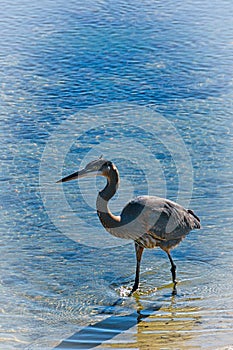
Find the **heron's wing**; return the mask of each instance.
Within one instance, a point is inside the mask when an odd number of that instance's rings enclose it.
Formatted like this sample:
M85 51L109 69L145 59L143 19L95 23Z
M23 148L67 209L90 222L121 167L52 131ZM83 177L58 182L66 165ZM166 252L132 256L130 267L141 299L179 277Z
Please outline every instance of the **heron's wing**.
M153 196L142 196L136 198L127 205L123 210L121 216L125 222L131 223L134 222L134 227L137 232L147 233L159 240L169 240L182 238L190 231L195 228L199 228L200 226L198 219L193 212L187 210L178 204L169 200Z

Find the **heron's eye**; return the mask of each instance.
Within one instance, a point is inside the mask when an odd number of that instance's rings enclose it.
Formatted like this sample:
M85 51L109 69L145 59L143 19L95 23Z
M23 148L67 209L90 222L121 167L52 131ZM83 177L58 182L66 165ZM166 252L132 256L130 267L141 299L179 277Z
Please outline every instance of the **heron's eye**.
M106 169L106 170L110 171L111 169L111 163L110 162L106 162L104 165L104 166Z

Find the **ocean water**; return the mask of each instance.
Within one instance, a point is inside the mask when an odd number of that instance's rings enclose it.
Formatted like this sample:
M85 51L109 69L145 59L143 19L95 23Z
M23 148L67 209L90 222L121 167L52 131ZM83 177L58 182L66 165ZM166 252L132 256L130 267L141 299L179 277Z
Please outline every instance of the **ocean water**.
M233 345L232 331L233 323L233 261L232 257L233 191L232 181L233 119L232 104L233 40L232 1L213 1L105 1L24 0L17 3L10 1L1 1L0 70L1 98L0 139L1 155L1 240L0 251L1 324L0 349L90 349L95 347L99 349L231 349ZM172 253L177 266L178 294L173 297L169 261L161 250L146 250L142 258L140 290L131 298L126 297L134 280L135 262L133 242L114 238L105 232L98 220L95 210L96 193L106 184L103 179L90 179L58 185L57 180L101 155L114 161L121 175L120 189L109 205L114 213L119 213L128 200L137 195L152 194L172 199L187 207L192 208L201 219L202 229L191 233Z

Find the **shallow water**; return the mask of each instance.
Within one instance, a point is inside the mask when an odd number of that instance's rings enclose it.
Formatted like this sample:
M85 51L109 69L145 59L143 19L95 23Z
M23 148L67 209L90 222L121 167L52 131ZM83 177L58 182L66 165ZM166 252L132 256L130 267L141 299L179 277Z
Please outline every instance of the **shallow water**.
M25 1L16 6L14 2L2 2L0 47L1 121L1 246L1 325L0 348L9 349L89 349L95 347L101 349L223 349L232 347L233 307L233 281L232 239L233 207L232 166L233 122L232 104L233 40L232 5L230 1L161 2L85 1ZM56 185L56 180L101 155L115 161L121 174L121 185L118 193L111 203L112 212L118 213L127 201L134 196L147 193L167 197L195 210L202 222L202 229L191 233L172 253L177 266L178 294L173 298L169 261L161 250L146 250L143 257L140 290L133 298L126 297L134 278L135 260L133 243L111 237L101 226L95 212L96 193L105 183L100 179Z

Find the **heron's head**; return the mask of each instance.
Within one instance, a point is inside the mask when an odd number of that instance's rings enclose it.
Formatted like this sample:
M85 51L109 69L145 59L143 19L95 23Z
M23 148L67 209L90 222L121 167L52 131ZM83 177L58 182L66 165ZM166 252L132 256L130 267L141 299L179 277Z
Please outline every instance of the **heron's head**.
M102 158L99 158L99 159L92 161L86 165L86 167L72 174L65 177L58 181L56 182L58 183L65 182L69 181L86 177L100 176L104 176L108 178L109 174L112 169L116 170L116 168L114 164L110 161L108 161Z

